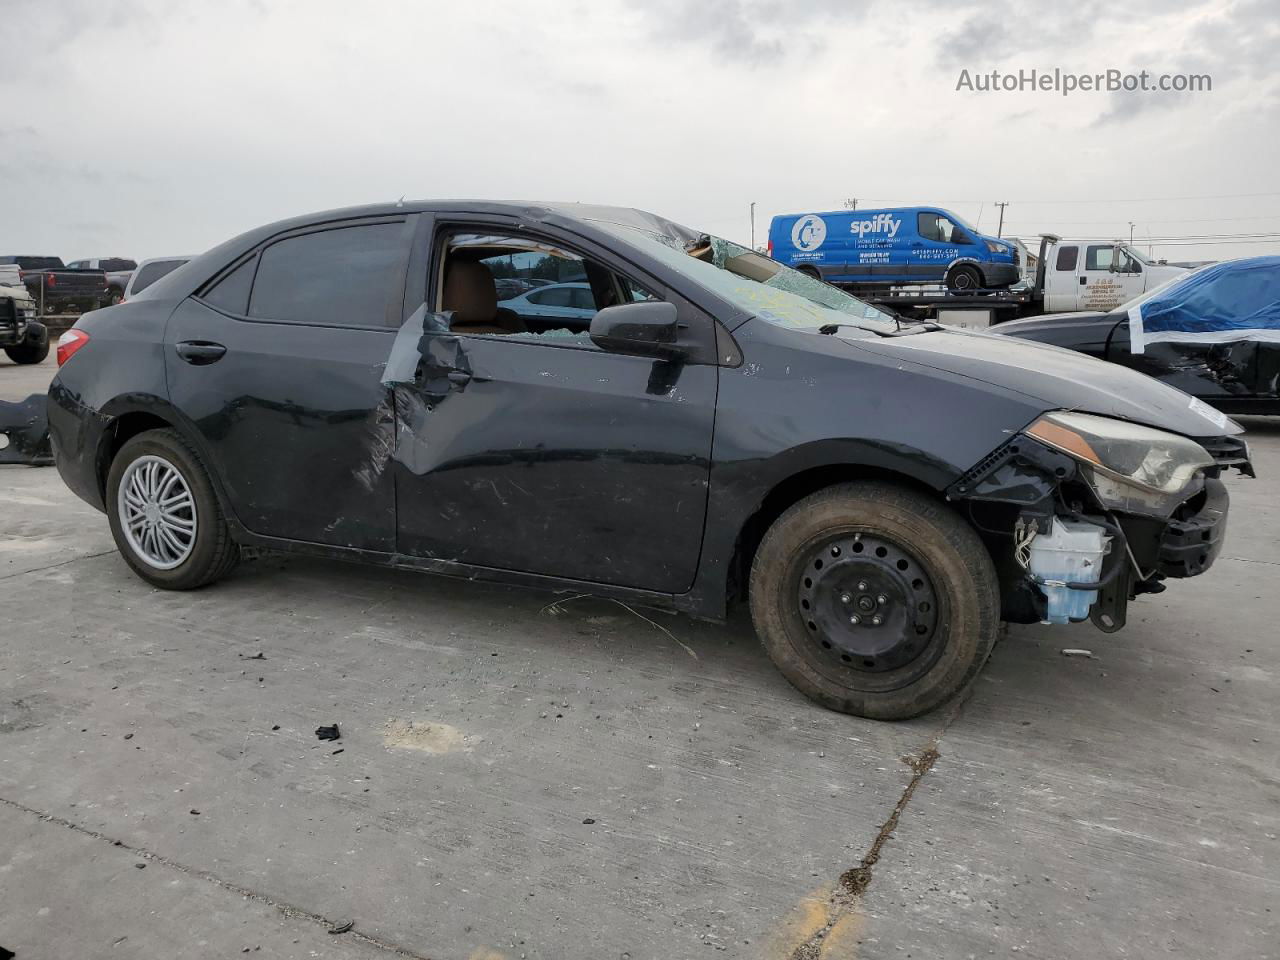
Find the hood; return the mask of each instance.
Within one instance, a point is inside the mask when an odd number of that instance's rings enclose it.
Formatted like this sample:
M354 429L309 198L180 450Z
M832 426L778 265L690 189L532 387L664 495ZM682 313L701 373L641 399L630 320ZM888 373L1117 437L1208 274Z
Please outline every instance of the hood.
M1239 426L1186 393L1133 370L1065 349L1008 337L954 330L946 330L899 337L844 340L857 349L922 365L1020 393L1044 403L1045 409L1072 409L1131 421L1193 437L1214 437L1242 432Z

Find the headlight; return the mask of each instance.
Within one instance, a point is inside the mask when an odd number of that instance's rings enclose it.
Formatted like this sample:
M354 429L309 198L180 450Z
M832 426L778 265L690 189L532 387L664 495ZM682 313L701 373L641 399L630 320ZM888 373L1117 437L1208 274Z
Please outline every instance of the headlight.
M985 243L986 247L990 253L1005 253L1009 252L1009 248L1006 244L997 243L987 240Z
M1207 451L1194 441L1178 435L1109 418L1072 412L1055 412L1042 417L1026 430L1027 434L1074 457L1089 466L1086 471L1096 495L1104 507L1130 512L1166 515L1184 498L1183 493L1200 470L1215 463Z

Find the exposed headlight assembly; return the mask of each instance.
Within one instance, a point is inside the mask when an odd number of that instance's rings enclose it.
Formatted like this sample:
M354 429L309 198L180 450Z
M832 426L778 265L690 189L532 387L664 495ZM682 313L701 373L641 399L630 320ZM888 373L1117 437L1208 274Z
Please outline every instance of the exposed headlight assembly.
M993 242L989 240L985 242L987 249L990 253L1007 253L1010 251L1010 247L1005 244Z
M1086 465L1084 472L1100 502L1105 508L1134 513L1166 516L1185 498L1187 487L1202 469L1215 463L1203 446L1182 436L1110 418L1086 414L1060 411L1044 415L1025 431L1029 435L1077 459Z

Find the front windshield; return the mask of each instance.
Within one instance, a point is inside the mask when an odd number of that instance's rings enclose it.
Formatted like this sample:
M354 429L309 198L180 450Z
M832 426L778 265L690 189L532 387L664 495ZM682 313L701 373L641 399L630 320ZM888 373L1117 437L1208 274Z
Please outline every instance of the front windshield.
M1114 312L1126 312L1132 308L1145 302L1156 295L1167 291L1174 286L1182 283L1192 276L1206 269L1207 265L1174 276L1153 288L1137 296L1116 308Z
M756 317L781 326L815 328L831 324L848 324L878 331L897 326L892 316L828 284L792 269L738 244L716 237L704 237L686 249L679 239L635 226L596 221L599 225Z
M1135 247L1127 245L1123 245L1122 249L1131 257L1136 260L1145 265L1152 265L1154 262L1145 256Z

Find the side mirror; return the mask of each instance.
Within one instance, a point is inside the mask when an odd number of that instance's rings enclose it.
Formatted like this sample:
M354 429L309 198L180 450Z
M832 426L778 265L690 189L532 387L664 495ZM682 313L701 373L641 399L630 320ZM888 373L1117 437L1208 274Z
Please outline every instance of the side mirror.
M684 350L679 343L679 326L676 306L669 302L651 302L630 303L607 307L597 312L590 323L589 334L593 343L606 351L647 356L672 357L682 354Z

